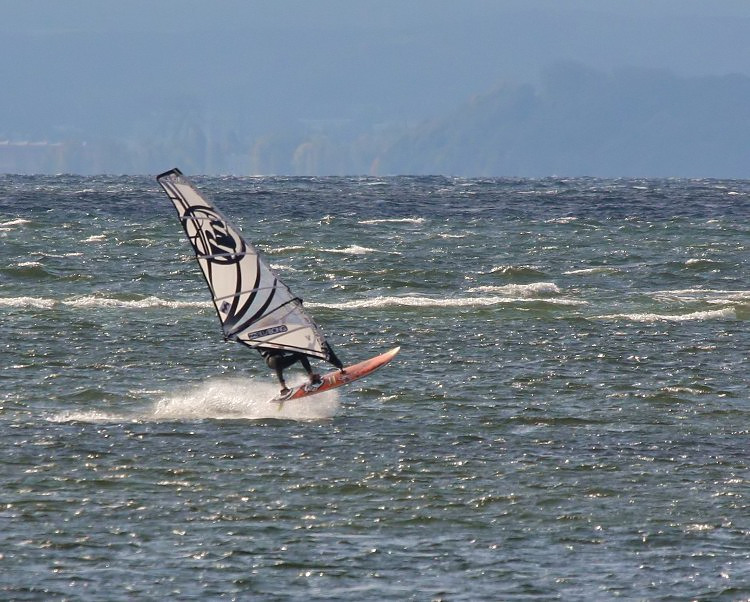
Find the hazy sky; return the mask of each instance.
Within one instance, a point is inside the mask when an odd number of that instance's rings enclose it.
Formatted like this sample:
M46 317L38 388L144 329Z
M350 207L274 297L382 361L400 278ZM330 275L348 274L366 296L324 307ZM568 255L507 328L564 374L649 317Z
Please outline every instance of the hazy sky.
M750 0L433 0L0 0L0 137L55 137L92 127L104 133L144 127L144 118L162 119L180 107L197 107L210 119L258 133L300 120L362 118L372 121L421 120L449 111L475 94L484 93L503 82L534 82L541 70L558 61L575 61L601 70L627 66L667 69L679 75L715 75L738 73L750 75Z

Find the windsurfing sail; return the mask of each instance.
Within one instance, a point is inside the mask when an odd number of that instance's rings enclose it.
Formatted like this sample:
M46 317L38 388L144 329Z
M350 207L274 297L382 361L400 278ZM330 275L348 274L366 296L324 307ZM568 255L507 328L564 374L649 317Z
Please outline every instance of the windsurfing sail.
M157 176L157 180L176 208L181 223L212 294L212 298L221 324L225 339L239 342L251 348L270 348L301 353L336 363L336 359L321 330L304 310L301 301L278 277L254 247L244 240L239 229L228 220L211 202L204 198L181 172L176 168Z

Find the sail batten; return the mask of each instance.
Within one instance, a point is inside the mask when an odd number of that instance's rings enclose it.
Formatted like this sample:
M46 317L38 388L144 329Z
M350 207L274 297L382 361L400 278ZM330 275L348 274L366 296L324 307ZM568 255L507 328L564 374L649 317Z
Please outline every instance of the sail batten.
M209 254L195 255L199 259L211 259L219 257L236 257L247 254L249 253L229 253L225 252L223 253L217 253Z
M209 200L205 199L177 168L157 176L157 180L175 206L182 226L211 292L213 301L225 338L239 342L252 348L265 347L298 352L331 361L331 351L320 329L302 307L302 302L277 276L257 250L243 238L241 231L224 216Z
M236 293L222 297L218 297L214 298L214 302L238 297L244 295L252 293L257 291L272 290L278 288L278 286L268 286L266 287L261 287L240 291Z

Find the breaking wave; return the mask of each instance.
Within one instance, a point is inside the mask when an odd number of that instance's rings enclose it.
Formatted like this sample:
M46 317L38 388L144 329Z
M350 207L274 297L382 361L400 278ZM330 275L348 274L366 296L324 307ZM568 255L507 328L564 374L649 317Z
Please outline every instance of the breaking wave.
M380 252L379 250L371 248L359 246L360 245L351 245L342 249L321 249L325 252L338 254L355 255L367 255L365 254Z
M596 267L575 269L563 272L564 275L583 275L606 274L612 274L616 273L620 271L618 268L609 266L600 266Z
M487 272L484 273L506 276L521 276L528 277L543 276L544 272L536 266L528 265L500 265L492 268Z
M746 290L732 290L700 289L695 288L691 289L682 289L657 291L651 294L656 300L663 302L681 302L685 303L694 302L703 302L711 305L734 304L745 304L750 302L750 291Z
M732 319L736 318L736 313L734 308L724 308L726 309L693 312L685 314L665 314L643 313L621 314L613 314L598 316L598 319L609 320L625 320L650 323L655 322L678 322L715 320Z
M469 292L484 292L502 294L517 297L528 298L549 295L553 295L560 294L561 290L557 285L551 282L540 282L528 284L512 284L496 286L492 285L479 286L474 288L469 289Z
M346 310L351 309L374 308L380 308L397 306L406 307L434 307L455 308L488 306L508 304L541 303L555 305L586 305L585 301L580 300L549 298L526 296L516 296L488 295L486 296L447 298L436 298L421 296L383 296L337 303L318 303L314 302L306 303L307 307L315 307Z
M19 307L17 308L29 307L39 309L52 309L57 302L51 299L29 297L27 296L21 296L23 297L0 298L0 307Z
M46 298L22 296L20 297L0 297L0 307L21 308L52 309L59 306L66 306L80 308L107 308L105 307L140 309L161 308L196 308L200 309L212 307L209 301L172 301L153 296L138 300L127 300L105 297L89 296L77 297L61 300Z
M357 223L365 225L370 225L386 223L401 223L422 224L425 222L425 218L384 218L380 219L376 219L362 220Z
M81 297L62 301L63 305L75 307L110 307L140 309L159 308L168 308L172 309L185 308L205 308L210 307L210 303L202 301L172 301L166 300L153 296L138 300L122 300L113 298L90 296Z
M93 235L81 241L83 243L87 243L102 242L106 240L107 236L104 234L100 234L98 235Z
M22 218L18 218L2 222L0 222L0 229L5 230L9 230L17 226L22 226L30 223L30 220Z

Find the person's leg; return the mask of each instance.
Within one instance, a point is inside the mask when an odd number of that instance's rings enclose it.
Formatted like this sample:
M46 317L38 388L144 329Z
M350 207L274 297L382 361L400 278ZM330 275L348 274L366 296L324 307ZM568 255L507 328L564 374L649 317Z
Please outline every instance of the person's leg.
M279 382L282 388L282 392L286 391L287 388L283 374L283 370L296 361L292 357L288 357L280 355L269 355L266 361L267 365L276 373Z

